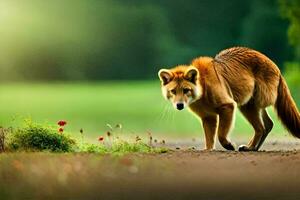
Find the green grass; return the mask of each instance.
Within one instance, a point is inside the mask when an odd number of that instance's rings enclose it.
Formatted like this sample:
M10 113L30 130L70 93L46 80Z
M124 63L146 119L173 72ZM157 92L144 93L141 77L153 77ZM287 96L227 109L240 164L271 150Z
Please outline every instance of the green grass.
M167 153L170 149L165 146L154 143L151 135L150 134L145 142L138 135L134 138L124 138L124 136L120 135L115 131L112 131L104 136L100 136L97 143L90 143L86 141L84 137L78 138L76 139L67 134L63 131L58 131L56 127L45 124L40 124L33 122L30 120L25 120L24 125L16 128L12 127L7 129L3 128L0 128L0 140L1 148L0 152L57 152L89 153L122 155L130 153ZM60 128L64 127L62 124Z
M107 124L115 125L120 123L123 127L121 134L146 136L148 131L153 135L165 138L174 137L179 137L184 138L189 137L202 136L203 132L199 120L194 117L189 111L177 111L166 101L161 97L160 84L158 81L148 82L124 82L58 83L47 84L45 83L26 84L20 83L0 85L0 125L5 126L19 126L23 118L31 117L33 121L44 122L55 125L59 119L63 119L69 121L65 131L71 132L76 137L80 137L79 129L83 128L86 137L95 141L97 137L104 134L108 129ZM236 118L236 125L232 132L234 136L242 135L247 136L253 132L251 127L238 111ZM281 135L285 132L272 111L271 115L275 122L275 126L272 134Z
M122 155L130 153L165 153L170 151L170 149L166 147L159 147L149 146L149 145L145 143L140 141L136 142L130 142L123 140L119 140L121 141L116 141L114 142L110 145L100 144L96 144L86 143L82 145L81 144L77 150L77 152L82 153L94 153L105 154Z

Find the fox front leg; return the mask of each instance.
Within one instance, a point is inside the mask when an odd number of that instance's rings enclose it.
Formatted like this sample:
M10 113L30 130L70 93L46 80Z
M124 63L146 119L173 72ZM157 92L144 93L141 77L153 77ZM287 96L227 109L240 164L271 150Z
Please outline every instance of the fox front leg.
M217 132L218 120L218 115L216 114L208 114L207 112L203 112L203 107L201 103L201 102L198 101L190 105L190 107L191 111L195 113L197 116L201 118L202 124L204 130L205 136L205 148L206 150L210 150L214 149L215 145L215 137Z
M218 116L216 115L209 115L211 116L206 116L202 118L202 123L205 134L205 138L206 142L205 147L206 150L211 150L215 148L215 138L217 130Z
M227 103L229 104L224 104L217 109L218 110L219 118L218 137L219 141L224 148L228 150L235 150L235 148L228 138L228 135L229 133L234 120L235 103Z

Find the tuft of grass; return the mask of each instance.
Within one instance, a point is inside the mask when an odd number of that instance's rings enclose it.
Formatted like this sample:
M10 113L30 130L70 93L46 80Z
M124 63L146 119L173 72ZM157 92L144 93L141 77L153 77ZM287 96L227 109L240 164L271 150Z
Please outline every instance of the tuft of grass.
M141 141L130 143L126 141L122 141L112 144L111 148L111 152L114 153L119 153L117 152L126 153L133 153L137 152L142 153L165 153L168 151L167 148L161 147L154 147L147 144Z
M58 134L57 130L54 127L46 126L34 123L27 119L23 128L12 129L7 139L6 144L8 151L39 151L62 152L71 152L76 144L76 141L69 136L65 134Z
M86 143L84 144L79 145L76 151L76 152L85 153L97 153L104 154L108 153L108 148L106 146L97 144Z
M120 141L115 142L110 145L106 145L102 143L100 144L94 144L86 143L79 146L77 152L89 153L110 154L118 154L139 153L165 153L169 151L169 149L164 147L154 147L147 144L141 141L131 143L127 141L120 140Z

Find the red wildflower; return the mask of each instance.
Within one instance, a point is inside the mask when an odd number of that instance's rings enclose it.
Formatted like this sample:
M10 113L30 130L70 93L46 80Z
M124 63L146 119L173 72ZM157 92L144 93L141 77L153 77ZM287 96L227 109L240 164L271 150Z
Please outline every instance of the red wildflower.
M60 122L59 120L57 124L60 126L64 126L68 123L66 121L62 120L60 120Z
M59 133L63 133L64 129L63 128L59 128L58 131Z
M103 140L104 142L104 137L102 136L101 135L98 139L98 141L102 142Z

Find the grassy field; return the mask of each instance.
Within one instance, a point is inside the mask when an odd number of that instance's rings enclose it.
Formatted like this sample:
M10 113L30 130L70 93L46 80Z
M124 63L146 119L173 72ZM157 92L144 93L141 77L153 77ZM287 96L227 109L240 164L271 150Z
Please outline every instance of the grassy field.
M67 131L79 137L79 129L83 128L86 135L90 138L94 138L104 134L108 129L107 124L114 126L120 123L123 128L122 132L130 135L146 135L148 130L154 135L165 138L176 137L184 138L200 136L202 140L203 131L199 122L189 111L177 111L171 107L171 104L164 100L161 95L160 86L158 81L147 82L109 82L75 83L54 83L50 84L44 83L24 84L20 83L10 84L1 84L0 89L0 125L5 126L14 126L22 124L22 119L30 117L35 121L43 123L55 124L58 120L63 119L68 121ZM245 136L252 134L252 128L238 111L236 119L236 123L232 137ZM279 136L284 135L286 131L284 131L271 109L270 110L273 118L275 122L275 126L272 133L273 136Z

